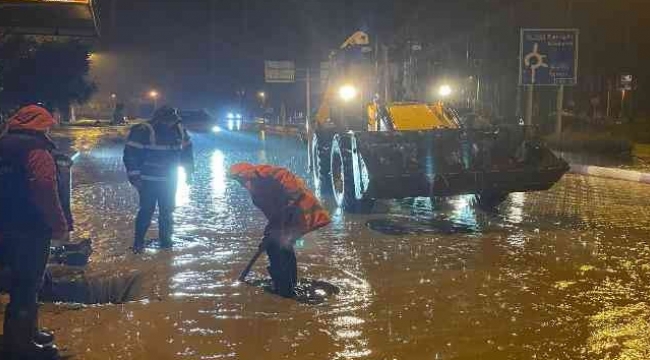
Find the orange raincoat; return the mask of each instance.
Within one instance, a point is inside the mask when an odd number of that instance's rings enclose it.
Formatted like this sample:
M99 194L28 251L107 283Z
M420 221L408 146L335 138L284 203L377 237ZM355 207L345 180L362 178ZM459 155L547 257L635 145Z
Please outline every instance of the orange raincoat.
M265 215L269 221L266 231L279 231L279 240L286 244L291 243L302 236L327 225L331 222L330 214L320 203L310 190L305 186L304 181L284 168L267 165L254 165L246 163L234 164L230 169L230 176L235 179L250 192L253 202Z

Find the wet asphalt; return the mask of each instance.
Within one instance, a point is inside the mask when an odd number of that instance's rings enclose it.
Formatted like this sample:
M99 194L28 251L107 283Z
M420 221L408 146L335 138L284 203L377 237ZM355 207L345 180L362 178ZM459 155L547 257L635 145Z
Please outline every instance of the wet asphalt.
M107 131L89 129L66 132L66 145L81 151L74 169L73 209L77 228L73 238L92 238L95 247L87 273L101 277L120 277L135 271L142 274L136 302L98 305L44 304L41 322L56 333L59 345L75 359L582 359L648 359L650 349L650 185L566 174L549 192L511 194L495 213L475 209L469 196L455 197L435 209L428 198L379 202L370 214L343 214L328 196L322 198L332 212L333 224L298 241L299 277L333 284L341 291L315 306L281 298L256 287L236 282L237 277L255 251L265 224L265 217L253 206L245 189L227 177L228 166L240 161L285 166L312 183L306 171L305 147L296 138L257 133L194 134L196 172L192 186L183 181L178 189L174 249L167 251L150 248L142 255L130 254L138 194L128 183L121 160L123 145L119 140L106 140ZM264 257L253 270L252 279L266 279ZM149 237L157 237L155 223Z

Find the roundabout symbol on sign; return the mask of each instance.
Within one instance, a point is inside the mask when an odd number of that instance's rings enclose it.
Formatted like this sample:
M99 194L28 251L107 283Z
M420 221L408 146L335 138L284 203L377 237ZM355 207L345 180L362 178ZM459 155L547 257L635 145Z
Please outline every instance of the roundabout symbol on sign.
M535 85L536 79L536 72L540 67L544 67L548 68L548 64L544 62L547 56L539 53L539 43L534 43L533 47L533 51L525 56L524 61L525 66L531 69L531 83Z

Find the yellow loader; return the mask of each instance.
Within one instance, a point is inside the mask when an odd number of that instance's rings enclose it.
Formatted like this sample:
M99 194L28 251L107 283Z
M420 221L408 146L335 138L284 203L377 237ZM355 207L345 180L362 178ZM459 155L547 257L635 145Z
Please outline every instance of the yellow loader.
M477 129L464 126L455 110L440 103L402 102L384 103L376 96L377 78L374 56L366 34L356 33L331 58L328 86L323 96L315 123L311 124L309 148L314 179L323 192L331 189L339 206L350 212L365 211L378 199L394 199L425 196L435 198L465 194L475 194L479 205L486 208L494 208L512 192L546 190L555 184L569 168L568 164L556 156L540 142L533 127L518 125L493 126Z

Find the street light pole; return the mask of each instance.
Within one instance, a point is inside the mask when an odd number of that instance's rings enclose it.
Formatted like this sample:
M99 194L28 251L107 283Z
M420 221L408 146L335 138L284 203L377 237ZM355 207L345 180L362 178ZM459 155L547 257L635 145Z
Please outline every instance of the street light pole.
M261 90L258 94L259 99L260 97L260 104L263 110L265 108L266 100L266 93L262 91Z
M308 170L311 171L312 170L313 162L311 151L313 137L314 127L311 121L311 70L308 65L306 72L306 103L305 124L307 132L308 156Z
M559 85L558 92L557 90L556 109L556 133L558 136L561 135L562 131L562 123L564 95L564 85Z
M149 93L149 97L153 100L154 104L154 112L158 107L158 101L159 93L155 90L151 90Z
M525 125L532 125L533 112L534 94L534 85L531 84L526 86L527 88L526 106L525 109Z

